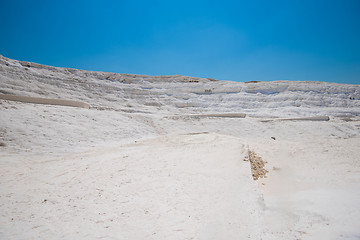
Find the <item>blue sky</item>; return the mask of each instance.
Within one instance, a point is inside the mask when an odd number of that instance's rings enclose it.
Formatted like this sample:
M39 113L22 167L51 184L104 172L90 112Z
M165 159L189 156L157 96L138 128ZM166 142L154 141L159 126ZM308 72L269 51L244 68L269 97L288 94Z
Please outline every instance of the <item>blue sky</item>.
M360 84L360 0L312 0L232 1L192 0L142 1L138 0L118 1L105 0L99 1L83 1L71 0L54 1L38 0L10 1L0 0L0 54L10 58L55 66L69 67L90 70L153 75L167 75L178 74L191 76L215 78L221 80L247 81L254 80L305 80Z

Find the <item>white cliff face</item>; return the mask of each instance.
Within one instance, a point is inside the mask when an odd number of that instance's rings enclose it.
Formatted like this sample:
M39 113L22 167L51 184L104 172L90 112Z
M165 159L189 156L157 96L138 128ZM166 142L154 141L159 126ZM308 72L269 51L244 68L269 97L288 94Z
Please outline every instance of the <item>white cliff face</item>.
M218 81L210 79L180 76L152 76L93 72L73 69L59 68L26 62L21 62L1 57L0 66L0 89L2 93L7 93L37 97L61 98L84 101L99 109L110 109L129 112L159 112L165 114L213 112L213 113L236 112L247 113L254 116L283 117L309 116L320 115L341 116L345 115L353 117L360 115L360 85L339 84L318 82L304 82L286 81L241 83L228 81Z
M7 94L40 98L68 100L90 104L90 109L57 105L25 103L0 99L0 239L100 239L246 239L358 239L360 226L360 175L359 153L360 139L360 85L286 81L242 83L184 76L151 76L95 72L53 67L8 59L0 57L0 94ZM263 159L268 178L253 180L249 158L249 150Z

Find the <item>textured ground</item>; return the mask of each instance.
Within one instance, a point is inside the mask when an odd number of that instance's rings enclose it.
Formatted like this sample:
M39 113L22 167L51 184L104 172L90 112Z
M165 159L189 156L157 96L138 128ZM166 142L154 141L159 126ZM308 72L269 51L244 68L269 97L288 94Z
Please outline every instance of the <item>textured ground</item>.
M78 101L90 104L90 109L0 100L0 239L7 239L87 239L91 238L118 239L346 239L359 239L360 235L360 157L360 86L312 82L279 82L240 83L179 76L154 77L135 75L104 73L58 68L17 61L0 57L0 94ZM243 161L252 157L259 160L255 168L262 167L259 176L266 172L266 178L253 179L250 161Z

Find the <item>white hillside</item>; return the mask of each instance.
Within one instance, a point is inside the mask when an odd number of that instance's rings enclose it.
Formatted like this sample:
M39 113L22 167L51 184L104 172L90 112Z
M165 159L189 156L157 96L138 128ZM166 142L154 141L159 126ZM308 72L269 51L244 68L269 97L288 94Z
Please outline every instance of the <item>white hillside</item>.
M26 62L21 62L1 57L0 65L1 81L0 89L2 93L37 97L60 98L83 101L98 109L103 108L131 112L160 112L165 114L210 112L242 112L257 116L261 115L286 117L291 116L311 116L316 115L345 116L360 116L360 86L317 82L292 82L286 81L243 83L179 76L164 76L154 77L150 76L83 71L74 69L58 68Z
M359 239L360 233L360 85L351 85L316 82L294 82L286 81L241 83L203 78L179 76L151 76L97 72L53 67L0 57L0 239L268 239Z

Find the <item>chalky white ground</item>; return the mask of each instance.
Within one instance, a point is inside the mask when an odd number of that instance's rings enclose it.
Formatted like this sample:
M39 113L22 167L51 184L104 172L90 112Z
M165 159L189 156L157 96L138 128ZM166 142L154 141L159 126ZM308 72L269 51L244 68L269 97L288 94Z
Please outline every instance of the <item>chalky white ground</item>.
M4 146L0 146L0 239L259 239L360 239L360 86L310 82L282 82L239 83L178 76L164 77L103 73L51 67L22 62L0 57L0 93L86 102L91 105L91 109L24 103L0 100L0 141ZM249 162L243 160L250 148L266 162L267 178L256 181L252 179ZM306 117L329 116L330 121L278 121L277 119ZM245 118L238 117L240 113L248 114ZM229 118L229 113L236 113L234 118Z

